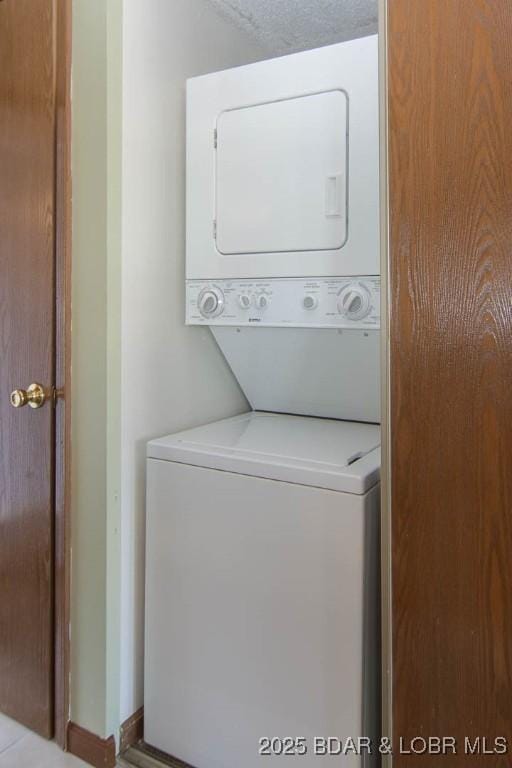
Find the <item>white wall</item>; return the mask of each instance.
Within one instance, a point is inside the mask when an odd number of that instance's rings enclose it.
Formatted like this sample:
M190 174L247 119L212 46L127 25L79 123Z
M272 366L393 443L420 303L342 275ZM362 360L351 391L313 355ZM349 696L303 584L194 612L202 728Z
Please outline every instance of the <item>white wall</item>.
M143 704L144 559L145 499L145 445L150 438L245 411L248 405L207 329L184 326L185 176L185 78L268 57L251 39L216 15L204 0L124 0L123 22L122 270L121 349L121 494L120 717L121 723Z
M71 717L73 721L101 736L105 735L106 662L105 658L106 628L105 588L107 547L106 538L106 437L105 428L107 409L106 385L107 235L106 45L106 8L103 0L73 0L72 9L73 36L72 91L72 174L73 196L72 247L72 413L71 542L72 551L71 590Z
M119 723L119 636L120 506L119 499L121 324L121 190L122 0L72 0L73 43L72 62L72 182L73 186L72 299L72 394L71 603L71 720L100 736L107 736L116 731Z

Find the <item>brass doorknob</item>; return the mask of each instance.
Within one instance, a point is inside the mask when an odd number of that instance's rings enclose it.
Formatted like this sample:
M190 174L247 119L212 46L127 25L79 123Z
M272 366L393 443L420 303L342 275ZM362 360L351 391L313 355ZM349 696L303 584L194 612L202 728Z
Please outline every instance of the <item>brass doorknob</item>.
M20 408L28 405L32 408L36 409L43 406L47 399L47 394L44 388L39 383L32 383L27 390L20 389L16 389L11 393L10 398L11 405L15 408Z

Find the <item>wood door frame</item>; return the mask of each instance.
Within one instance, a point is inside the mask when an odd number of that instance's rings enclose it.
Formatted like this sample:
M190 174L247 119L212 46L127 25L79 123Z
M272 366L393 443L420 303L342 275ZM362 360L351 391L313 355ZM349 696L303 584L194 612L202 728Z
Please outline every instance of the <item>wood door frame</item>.
M392 517L392 596L393 740L449 733L459 747L444 753L446 765L482 764L482 759L509 767L512 738L511 588L512 582L510 501L512 497L512 478L507 458L512 453L511 356L510 246L512 235L510 223L512 136L509 129L512 118L510 36L512 21L511 3L449 0L424 7L420 1L388 0L389 106L389 297L387 311L390 339L392 460L387 515ZM478 739L496 749L498 739L507 739L502 757L479 746L472 761L466 747ZM393 764L409 767L415 756L397 749Z
M54 739L63 750L67 748L67 728L69 719L70 625L70 503L71 436L71 188L71 0L55 0L56 24L55 59L56 92L55 101L55 138L56 154L55 177L55 298L56 302L55 327L55 385L58 393L55 416L55 486L54 507L55 513L54 564Z
M389 218L388 195L388 77L387 34L388 0L378 0L379 33L379 100L380 122L380 238L381 290L381 620L382 706L381 729L382 736L391 738L392 734L392 598L391 565L392 539L391 532L391 464L390 402L390 365L389 332L390 307L389 292ZM382 768L392 768L392 754L383 754L382 759Z

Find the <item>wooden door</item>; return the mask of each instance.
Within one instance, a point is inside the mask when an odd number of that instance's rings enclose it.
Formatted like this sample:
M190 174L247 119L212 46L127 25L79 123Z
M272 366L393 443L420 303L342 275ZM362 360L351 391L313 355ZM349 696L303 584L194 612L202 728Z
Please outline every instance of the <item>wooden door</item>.
M0 8L0 710L48 738L53 730L54 602L54 410L51 400L39 409L11 407L9 392L36 382L51 389L55 373L55 117L55 0L2 0Z
M390 247L392 578L393 674L392 709L396 768L417 764L449 766L488 765L493 768L512 765L512 2L505 0L388 0ZM457 754L415 756L399 752L399 738L444 735L457 738ZM508 738L508 754L483 754L485 736L487 749L494 749L496 737ZM469 753L465 738L481 740L474 756Z

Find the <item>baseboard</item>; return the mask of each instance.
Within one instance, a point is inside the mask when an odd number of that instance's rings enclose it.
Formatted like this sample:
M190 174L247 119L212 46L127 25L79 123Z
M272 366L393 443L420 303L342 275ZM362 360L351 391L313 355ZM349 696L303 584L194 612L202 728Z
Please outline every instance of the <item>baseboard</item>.
M70 753L96 768L115 768L116 762L116 752L115 741L113 736L103 739L72 722L68 723L67 738L67 746Z
M143 739L144 715L144 707L140 707L134 714L122 723L120 730L120 742L119 751L121 754L138 743Z

